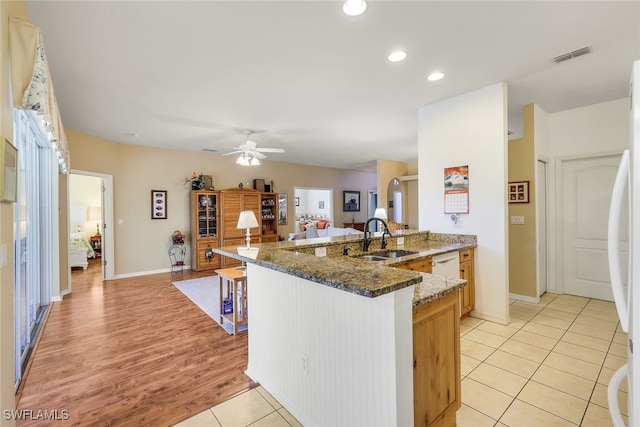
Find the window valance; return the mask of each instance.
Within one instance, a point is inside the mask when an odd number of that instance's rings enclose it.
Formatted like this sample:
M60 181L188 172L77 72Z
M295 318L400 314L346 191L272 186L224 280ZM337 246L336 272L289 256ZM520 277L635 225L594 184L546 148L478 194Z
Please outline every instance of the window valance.
M66 173L70 167L70 157L68 146L57 103L48 66L41 32L38 27L14 17L10 17L9 50L11 69L11 84L14 108L30 110L41 116L45 130L50 142L56 150L62 173Z

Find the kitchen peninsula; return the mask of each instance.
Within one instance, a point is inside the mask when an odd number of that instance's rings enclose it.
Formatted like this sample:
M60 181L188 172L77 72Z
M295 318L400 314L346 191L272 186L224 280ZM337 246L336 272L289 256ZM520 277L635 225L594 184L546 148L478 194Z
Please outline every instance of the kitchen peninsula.
M388 239L388 249L404 250L403 256L369 261L361 257L362 238L358 236L323 238L256 245L255 258L241 255L242 247L214 248L217 253L247 262L249 330L249 354L247 374L266 389L305 426L324 425L374 426L455 425L455 412L460 405L459 322L458 291L466 284L465 280L445 278L407 268L438 254L476 247L476 236L439 234L401 229ZM381 253L380 237L375 237L368 253Z

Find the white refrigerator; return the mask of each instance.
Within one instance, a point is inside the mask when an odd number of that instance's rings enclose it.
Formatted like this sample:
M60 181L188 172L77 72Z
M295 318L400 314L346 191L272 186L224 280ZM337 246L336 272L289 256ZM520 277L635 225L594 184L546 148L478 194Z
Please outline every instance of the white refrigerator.
M614 426L625 426L618 403L617 396L621 384L626 380L628 388L628 426L640 426L640 347L640 284L640 59L633 64L630 88L630 147L624 151L614 186L609 216L608 235L608 251L610 275L616 307L622 328L628 335L628 363L620 368L612 377L608 386L609 411ZM627 213L629 218L628 229L628 251L621 252L620 220L627 217ZM620 259L622 255L628 258L628 271L623 271L623 266L627 265L627 260ZM623 212L627 207L628 212Z

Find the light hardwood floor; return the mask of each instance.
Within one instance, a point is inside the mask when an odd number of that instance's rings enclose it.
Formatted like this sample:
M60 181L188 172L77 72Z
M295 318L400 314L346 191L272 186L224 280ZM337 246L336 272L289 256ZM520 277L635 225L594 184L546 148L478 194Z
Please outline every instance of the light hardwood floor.
M17 406L21 410L67 410L71 418L67 422L55 421L56 425L104 426L108 425L155 426L172 425L199 413L257 385L244 374L247 363L247 333L230 336L176 288L170 282L209 275L186 270L182 273L168 273L101 282L99 266L92 266L87 270L72 270L73 292L60 302L53 303L50 314L23 385ZM18 421L18 426L36 426L51 425L50 421Z

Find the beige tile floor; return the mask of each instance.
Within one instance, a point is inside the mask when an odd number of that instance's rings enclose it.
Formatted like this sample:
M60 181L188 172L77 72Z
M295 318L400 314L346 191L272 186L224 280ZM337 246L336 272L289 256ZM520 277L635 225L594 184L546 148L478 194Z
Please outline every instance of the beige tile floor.
M511 323L506 326L471 317L463 320L461 326L462 407L457 413L457 427L508 426L512 427L569 426L611 426L607 402L607 382L617 368L626 362L626 335L620 329L614 303L567 295L544 294L539 304L510 301ZM179 427L196 426L301 426L296 420L261 387L257 387L180 423ZM620 406L626 416L626 390L624 386L619 393Z

